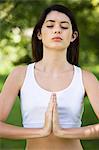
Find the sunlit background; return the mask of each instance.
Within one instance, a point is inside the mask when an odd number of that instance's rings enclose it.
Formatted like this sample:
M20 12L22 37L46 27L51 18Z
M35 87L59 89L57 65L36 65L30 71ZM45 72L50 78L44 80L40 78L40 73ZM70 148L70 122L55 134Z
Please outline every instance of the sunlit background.
M29 63L31 60L31 37L33 29L33 27L35 24L43 9L48 5L56 2L59 3L64 4L69 7L73 11L79 27L81 40L80 41L80 65L85 67L89 67L92 71L97 71L99 74L99 0L63 0L59 1L51 0L0 0L0 74L4 74L10 72L11 68L17 65L24 63Z
M99 80L99 0L45 0L0 0L0 91L2 87L5 80L7 76L12 70L12 69L18 65L24 65L29 63L32 61L31 48L31 37L33 30L33 28L41 13L43 9L47 7L50 4L55 3L59 4L63 4L70 8L73 12L79 27L80 35L80 56L79 63L82 68L84 68L88 70L93 72ZM5 149L9 150L14 149L12 150L18 149L22 150L24 149L25 141L19 141L3 140L4 139L0 140L0 150L5 150ZM85 105L85 112L84 116L83 125L94 123L98 122L94 113L89 103L87 98ZM7 121L11 123L15 122L14 124L22 125L21 124L21 119L17 118L20 117L20 109L18 108L19 104L18 98L17 97L17 101L15 104L11 114ZM99 140L95 140L91 141L81 141L84 146L84 150L98 150L99 148ZM17 111L17 116L16 121L14 117L14 114L15 116ZM87 108L88 106L88 110L87 112Z

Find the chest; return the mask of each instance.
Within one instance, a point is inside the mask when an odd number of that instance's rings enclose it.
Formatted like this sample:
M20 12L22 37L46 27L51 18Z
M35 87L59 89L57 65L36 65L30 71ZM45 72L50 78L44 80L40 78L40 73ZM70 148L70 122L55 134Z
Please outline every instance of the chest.
M72 71L73 72L67 72L60 75L52 75L54 74L47 75L43 73L35 71L34 74L31 72L28 73L28 76L27 76L21 89L21 106L23 114L28 114L32 112L32 114L37 114L38 110L40 110L39 113L40 115L42 111L45 112L48 106L52 92L55 92L57 96L57 101L58 107L60 114L64 115L64 112L68 112L72 113L73 111L75 114L79 114L77 113L80 112L83 100L84 93L81 80L80 79L79 75Z
M64 89L68 87L72 82L74 75L72 71L66 72L68 73L63 73L59 75L57 74L49 74L49 75L36 71L35 70L34 78L35 76L35 81L36 81L38 85L44 89L46 89L48 91L59 91Z
M52 92L47 92L46 90L42 89L37 86L34 87L36 88L26 88L21 91L21 105L24 112L33 112L32 114L36 114L34 113L35 111L37 115L37 111L40 114L42 114L42 112L46 112L48 105L49 104ZM63 115L65 112L70 114L73 113L77 114L81 109L83 102L83 93L82 93L80 88L77 90L76 90L71 86L72 87L63 90L59 92L56 92L57 100L57 102L59 113Z

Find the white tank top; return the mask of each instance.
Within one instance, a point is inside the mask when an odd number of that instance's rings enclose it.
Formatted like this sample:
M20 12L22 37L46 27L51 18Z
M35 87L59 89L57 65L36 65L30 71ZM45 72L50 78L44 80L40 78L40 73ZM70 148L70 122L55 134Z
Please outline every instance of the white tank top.
M23 126L27 128L40 128L44 127L45 115L52 92L46 90L40 87L35 78L34 73L34 67L35 63L32 63L28 65L24 82L22 86L20 91L21 105L21 109L23 122ZM81 125L81 120L83 112L83 100L85 91L84 88L82 80L82 72L80 68L74 65L74 73L73 78L69 86L66 88L57 92L54 92L57 96L58 111L59 117L59 123L62 128L80 127Z

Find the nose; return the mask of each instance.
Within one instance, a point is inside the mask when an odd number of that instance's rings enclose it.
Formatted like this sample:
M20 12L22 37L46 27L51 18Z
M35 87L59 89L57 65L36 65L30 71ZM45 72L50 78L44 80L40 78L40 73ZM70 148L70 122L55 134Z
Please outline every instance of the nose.
M55 35L56 33L60 34L61 33L61 29L59 25L57 25L54 27L54 31Z
M56 33L60 34L61 32L62 31L58 31L58 30L53 33L57 34Z

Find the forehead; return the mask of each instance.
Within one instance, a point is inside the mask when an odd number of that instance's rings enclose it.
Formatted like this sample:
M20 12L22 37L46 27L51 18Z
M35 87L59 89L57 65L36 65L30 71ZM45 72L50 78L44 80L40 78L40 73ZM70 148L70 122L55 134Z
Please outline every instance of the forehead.
M54 20L59 22L64 21L66 21L71 22L68 16L65 14L61 12L55 11L51 11L46 17L45 21L50 20Z

